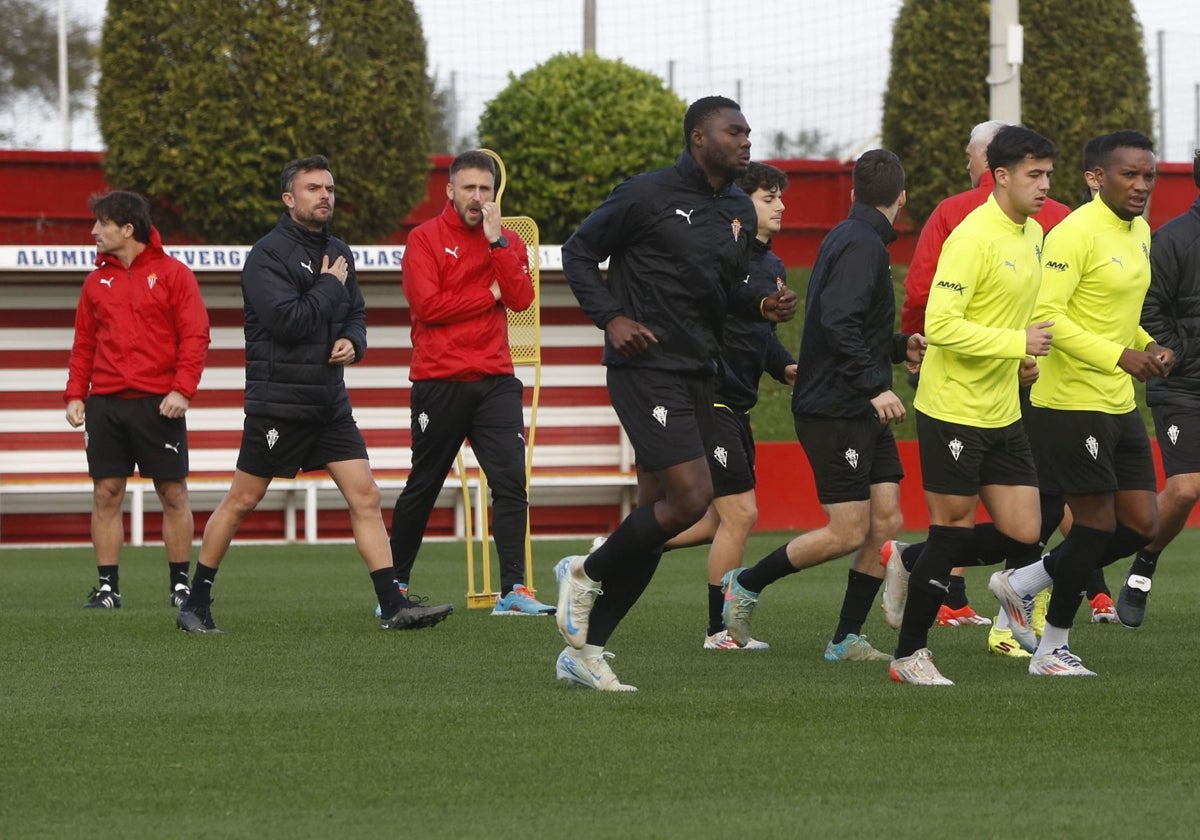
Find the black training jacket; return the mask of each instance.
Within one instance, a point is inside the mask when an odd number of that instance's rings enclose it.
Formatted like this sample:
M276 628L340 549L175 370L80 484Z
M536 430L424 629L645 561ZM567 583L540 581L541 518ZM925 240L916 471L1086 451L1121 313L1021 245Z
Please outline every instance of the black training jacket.
M775 324L758 318L730 315L725 324L724 346L720 362L720 376L716 389L716 401L736 411L745 412L754 407L758 398L759 382L764 372L786 385L786 367L795 362L778 337ZM770 250L770 245L755 238L752 243L748 286L759 300L775 292L786 283L786 271L781 259Z
M892 364L904 361L908 336L894 334L895 302L887 244L896 239L896 231L878 209L854 202L847 219L835 226L820 244L806 296L805 319L792 404L795 417L830 418L860 418L874 415L870 400L892 387Z
M754 297L747 284L750 246L756 235L756 211L748 195L732 182L716 193L687 149L672 166L636 175L617 186L606 200L589 215L563 246L564 273L584 313L602 330L617 315L624 315L650 328L658 342L630 360L616 352L606 337L602 361L605 365L639 367L712 375L716 373L726 315L731 312L757 316L761 297ZM608 258L607 280L601 273L598 264Z
M344 368L328 361L335 340L344 337L353 343L357 363L366 351L365 301L357 282L352 253L346 243L325 232L311 232L284 214L275 228L252 247L242 272L246 350L245 414L320 424L349 416L351 407L344 381ZM321 274L322 256L328 254L331 264L338 255L344 256L351 267L344 287L332 274Z
M1195 409L1200 407L1200 197L1188 211L1164 224L1152 237L1151 254L1152 279L1143 305L1141 324L1157 343L1175 352L1175 365L1167 378L1151 378L1146 385L1147 403L1151 406L1168 405Z

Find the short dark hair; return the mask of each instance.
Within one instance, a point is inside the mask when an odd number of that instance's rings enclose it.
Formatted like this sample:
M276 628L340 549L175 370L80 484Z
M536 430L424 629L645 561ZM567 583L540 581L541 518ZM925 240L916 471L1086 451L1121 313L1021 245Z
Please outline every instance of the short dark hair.
M281 177L281 193L291 193L294 185L294 179L297 174L316 170L331 171L329 160L323 155L314 155L292 160L284 167Z
M1000 129L987 148L988 167L994 173L997 169L1010 167L1028 158L1039 159L1057 157L1058 151L1056 147L1051 141L1034 131L1024 126L1010 125Z
M882 148L876 148L863 153L856 161L853 169L852 180L856 202L873 207L888 207L894 204L905 187L905 172L898 156L889 150Z
M1154 153L1154 143L1149 137L1139 131L1126 129L1112 132L1099 138L1097 149L1097 166L1103 168L1107 166L1112 152L1118 148L1136 148Z
M771 165L759 162L750 162L744 175L736 181L737 185L748 194L752 194L759 189L786 191L788 184L788 178L783 171Z
M470 168L492 173L493 178L493 187L495 187L497 175L494 160L490 155L480 150L470 150L455 157L449 168L449 174L452 178L459 170Z
M683 135L686 148L691 146L691 133L714 114L722 110L729 109L741 111L740 105L731 99L721 96L708 96L697 100L690 105L686 111L683 123Z
M134 239L143 244L150 244L151 220L149 202L140 194L128 191L114 191L109 193L90 196L89 207L97 219L103 222L111 221L122 227L127 224L132 224Z
M1099 149L1102 142L1109 135L1105 134L1101 134L1090 139L1085 145L1083 150L1082 167L1084 172L1089 172L1101 166Z

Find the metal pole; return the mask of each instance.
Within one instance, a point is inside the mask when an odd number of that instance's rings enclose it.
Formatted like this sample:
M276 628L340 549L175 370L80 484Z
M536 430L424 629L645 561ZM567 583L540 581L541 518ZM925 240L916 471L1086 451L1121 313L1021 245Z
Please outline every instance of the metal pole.
M70 125L67 47L66 16L66 0L58 0L58 70L59 92L59 112L61 139L61 146L64 150L70 148L71 142L71 130Z
M584 0L583 52L588 55L595 54L596 44L596 4L595 0Z
M1200 83L1194 84L1194 135L1192 151L1194 156L1196 150L1200 150ZM1166 152L1164 147L1163 152L1165 158Z
M1019 0L992 0L990 15L990 57L988 81L990 89L990 118L1016 124L1021 121L1021 100L1020 77L1022 38L1019 22Z
M1158 97L1159 127L1158 144L1165 158L1167 143L1166 110L1165 42L1166 30L1159 29L1157 33Z

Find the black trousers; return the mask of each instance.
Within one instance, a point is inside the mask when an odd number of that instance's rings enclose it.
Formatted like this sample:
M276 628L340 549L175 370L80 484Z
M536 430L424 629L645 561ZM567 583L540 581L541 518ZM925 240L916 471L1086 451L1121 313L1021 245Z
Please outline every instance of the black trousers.
M446 477L464 440L469 441L491 487L493 512L492 529L499 557L502 592L508 592L514 584L524 583L524 546L528 505L525 483L526 444L522 408L522 383L513 375L500 375L469 382L424 380L413 383L411 409L412 435L412 470L394 508L390 540L397 581L407 584L431 514Z

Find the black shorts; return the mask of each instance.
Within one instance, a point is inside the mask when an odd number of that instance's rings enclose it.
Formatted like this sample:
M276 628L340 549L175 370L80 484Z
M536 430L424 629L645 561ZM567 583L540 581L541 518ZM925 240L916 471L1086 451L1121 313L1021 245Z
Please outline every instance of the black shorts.
M187 477L189 470L186 421L184 417L173 419L161 415L158 408L166 395L129 398L106 395L94 395L87 398L85 406L85 442L89 474L93 479L132 476L135 462L140 475L145 478L168 480L180 480Z
M611 402L633 446L639 470L653 472L693 460L705 458L713 440L714 386L712 377L645 368L610 366L607 370L607 381Z
M1065 495L1103 494L1124 490L1156 490L1157 484L1149 441L1142 418L1137 410L1118 415L1095 411L1076 411L1034 407L1030 416L1029 430L1038 459L1046 461L1055 481Z
M1029 441L1021 420L1000 428L982 428L939 420L916 411L919 449L924 489L928 492L947 495L975 496L983 486L996 485L1037 486L1037 473Z
M1185 409L1173 406L1159 406L1151 409L1165 473L1167 477L1200 472L1200 411Z
M296 422L255 416L246 416L237 469L254 476L265 478L277 477L292 478L301 470L310 471L324 468L328 463L368 458L365 442L352 416L325 424Z
M798 418L793 421L797 437L805 452L814 475L819 503L826 505L871 499L871 485L883 483L898 483L904 475L891 425L881 425L876 418L846 419Z
M723 405L716 405L714 415L714 434L713 443L708 452L708 460L714 491L715 498L737 495L754 490L756 484L755 473L755 444L748 413L733 410Z

